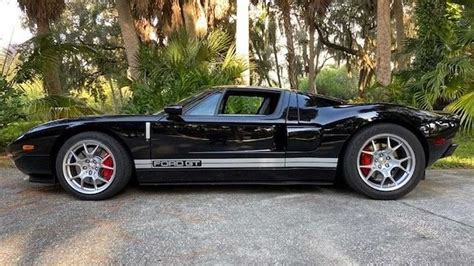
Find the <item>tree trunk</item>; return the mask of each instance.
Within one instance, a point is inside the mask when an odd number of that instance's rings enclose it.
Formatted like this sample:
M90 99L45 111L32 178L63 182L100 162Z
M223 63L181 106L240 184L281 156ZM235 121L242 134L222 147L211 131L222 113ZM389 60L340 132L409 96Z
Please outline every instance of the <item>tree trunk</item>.
M236 33L236 53L244 62L248 67L249 63L249 0L237 0L237 10ZM248 68L242 74L242 82L246 85L250 85L250 72Z
M315 94L317 94L317 90L318 90L316 82L316 78L319 73L324 66L325 62L329 59L324 60L322 64L320 66L320 57L322 48L322 44L318 39L318 42L316 46L315 53L314 73L313 84L314 88L313 89Z
M137 20L134 20L135 26L136 31L142 43L149 43L152 41L151 38L152 34L157 32L153 26L150 22L150 20L143 18L141 18Z
M168 36L172 33L178 30L182 27L183 23L183 17L182 10L180 5L179 0L170 0L165 6L166 8L167 9L163 11L163 17L162 30L164 34Z
M295 51L293 37L293 29L291 23L290 9L290 5L289 0L280 0L280 7L282 12L284 28L286 39L287 45L287 49L288 75L291 89L296 90L298 88L297 84L297 80L295 60Z
M395 18L396 36L396 45L398 53L397 59L396 70L402 70L406 68L408 64L408 59L407 55L402 53L403 48L406 37L405 33L404 22L404 16L403 5L402 0L394 0L393 7L393 13Z
M202 5L200 0L186 0L182 8L183 12L184 21L186 29L189 35L195 37L202 36L206 35L208 28L207 23L207 19L204 8Z
M308 91L313 92L317 95L317 90L315 84L315 76L316 72L315 59L316 55L315 36L315 27L314 23L310 22L309 27L309 56L308 73L309 71L308 78Z
M277 73L278 85L281 89L282 87L282 83L280 73L279 63L278 58L278 50L276 44L276 38L272 43L273 52L275 59L276 75Z
M111 76L109 76L107 77L109 84L110 88L111 88L113 107L115 113L118 113L119 109L118 101L117 101L115 89Z
M360 68L358 86L358 93L360 98L363 98L364 96L365 91L371 80L373 76L374 72L369 66L364 66Z
M49 63L49 66L42 72L43 78L43 84L45 92L50 96L55 95L61 95L62 93L61 83L59 74L60 62L61 62L60 58L55 58L55 60ZM39 19L36 21L37 27L37 31L38 36L44 36L50 33L49 23L48 19ZM48 45L46 44L40 43L39 45Z
M129 74L132 79L137 79L139 76L138 67L138 63L136 57L138 53L139 47L139 41L134 25L134 21L131 14L130 5L128 0L117 0L116 3L118 14L118 19L122 35L129 68Z
M252 42L252 48L255 53L260 61L263 62L264 62L264 60L260 52L255 44L255 40L251 40ZM264 72L266 73L263 73L265 79L270 87L272 86L270 78L268 74L268 72ZM258 85L260 85L261 81L261 78L260 81ZM260 76L262 75L257 75ZM252 84L254 84L253 82Z
M391 82L391 38L390 15L390 0L378 0L377 5L377 47L376 52L377 62L376 71L377 81L384 86L388 86Z

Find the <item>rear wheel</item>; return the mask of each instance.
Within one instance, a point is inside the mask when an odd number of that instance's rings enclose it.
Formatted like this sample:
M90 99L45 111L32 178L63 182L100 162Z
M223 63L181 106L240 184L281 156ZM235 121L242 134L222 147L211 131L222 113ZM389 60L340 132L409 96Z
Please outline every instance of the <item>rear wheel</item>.
M132 167L130 159L127 152L121 144L111 137L105 134L97 132L86 132L74 136L64 143L60 150L56 159L56 170L59 182L64 189L74 196L80 199L91 200L99 200L108 198L113 196L122 190L130 180Z
M410 192L418 183L422 179L425 168L425 154L420 142L414 134L408 130L400 126L392 124L378 124L362 130L351 140L347 148L344 158L344 172L347 183L354 189L372 198L379 199L396 199Z

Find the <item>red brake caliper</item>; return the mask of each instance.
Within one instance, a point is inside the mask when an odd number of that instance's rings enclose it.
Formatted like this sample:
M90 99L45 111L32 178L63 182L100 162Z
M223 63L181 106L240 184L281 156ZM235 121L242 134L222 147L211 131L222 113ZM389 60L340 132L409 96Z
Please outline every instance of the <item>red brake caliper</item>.
M372 155L366 153L362 153L360 157L360 165L371 165L372 163ZM370 170L371 169L365 168L360 168L361 172L366 176L369 174ZM364 151L371 151L369 146L368 146L364 148Z
M112 176L113 172L113 170L109 169L102 169L102 175L105 180L109 181ZM112 157L109 156L106 160L103 161L103 165L110 167L113 167L113 162Z

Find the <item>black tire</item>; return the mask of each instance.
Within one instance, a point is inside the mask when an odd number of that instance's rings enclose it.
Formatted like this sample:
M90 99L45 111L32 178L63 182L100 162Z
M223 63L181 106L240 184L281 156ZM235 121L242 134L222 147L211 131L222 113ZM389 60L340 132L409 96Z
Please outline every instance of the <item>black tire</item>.
M348 185L355 190L373 199L390 200L397 199L412 191L423 177L426 165L426 162L424 150L418 138L409 130L401 126L394 124L385 123L383 124L376 124L360 130L349 142L343 159L344 165L344 177ZM398 189L390 191L383 191L375 189L364 182L359 174L357 167L357 161L359 157L359 151L362 147L370 138L380 134L389 134L394 135L406 141L413 151L415 158L415 165L413 173L408 182Z
M129 182L132 175L132 161L127 151L118 141L106 134L98 132L94 132L86 132L75 135L66 141L58 152L55 165L57 177L60 184L66 191L75 197L82 200L103 200L111 197L122 191ZM116 172L111 184L104 190L96 194L85 194L75 190L66 180L63 171L63 161L69 149L76 145L78 143L85 140L92 140L100 142L107 146L115 159L116 168Z

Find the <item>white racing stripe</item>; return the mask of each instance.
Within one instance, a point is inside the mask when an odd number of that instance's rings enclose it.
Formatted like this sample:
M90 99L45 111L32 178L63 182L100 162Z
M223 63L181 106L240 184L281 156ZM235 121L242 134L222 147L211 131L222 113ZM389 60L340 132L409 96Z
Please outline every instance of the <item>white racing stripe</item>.
M170 159L134 160L136 169L148 169L150 168L161 169L204 168L273 168L296 167L307 167L336 168L338 160L337 158L323 158L301 157L296 158L236 158L214 159Z

